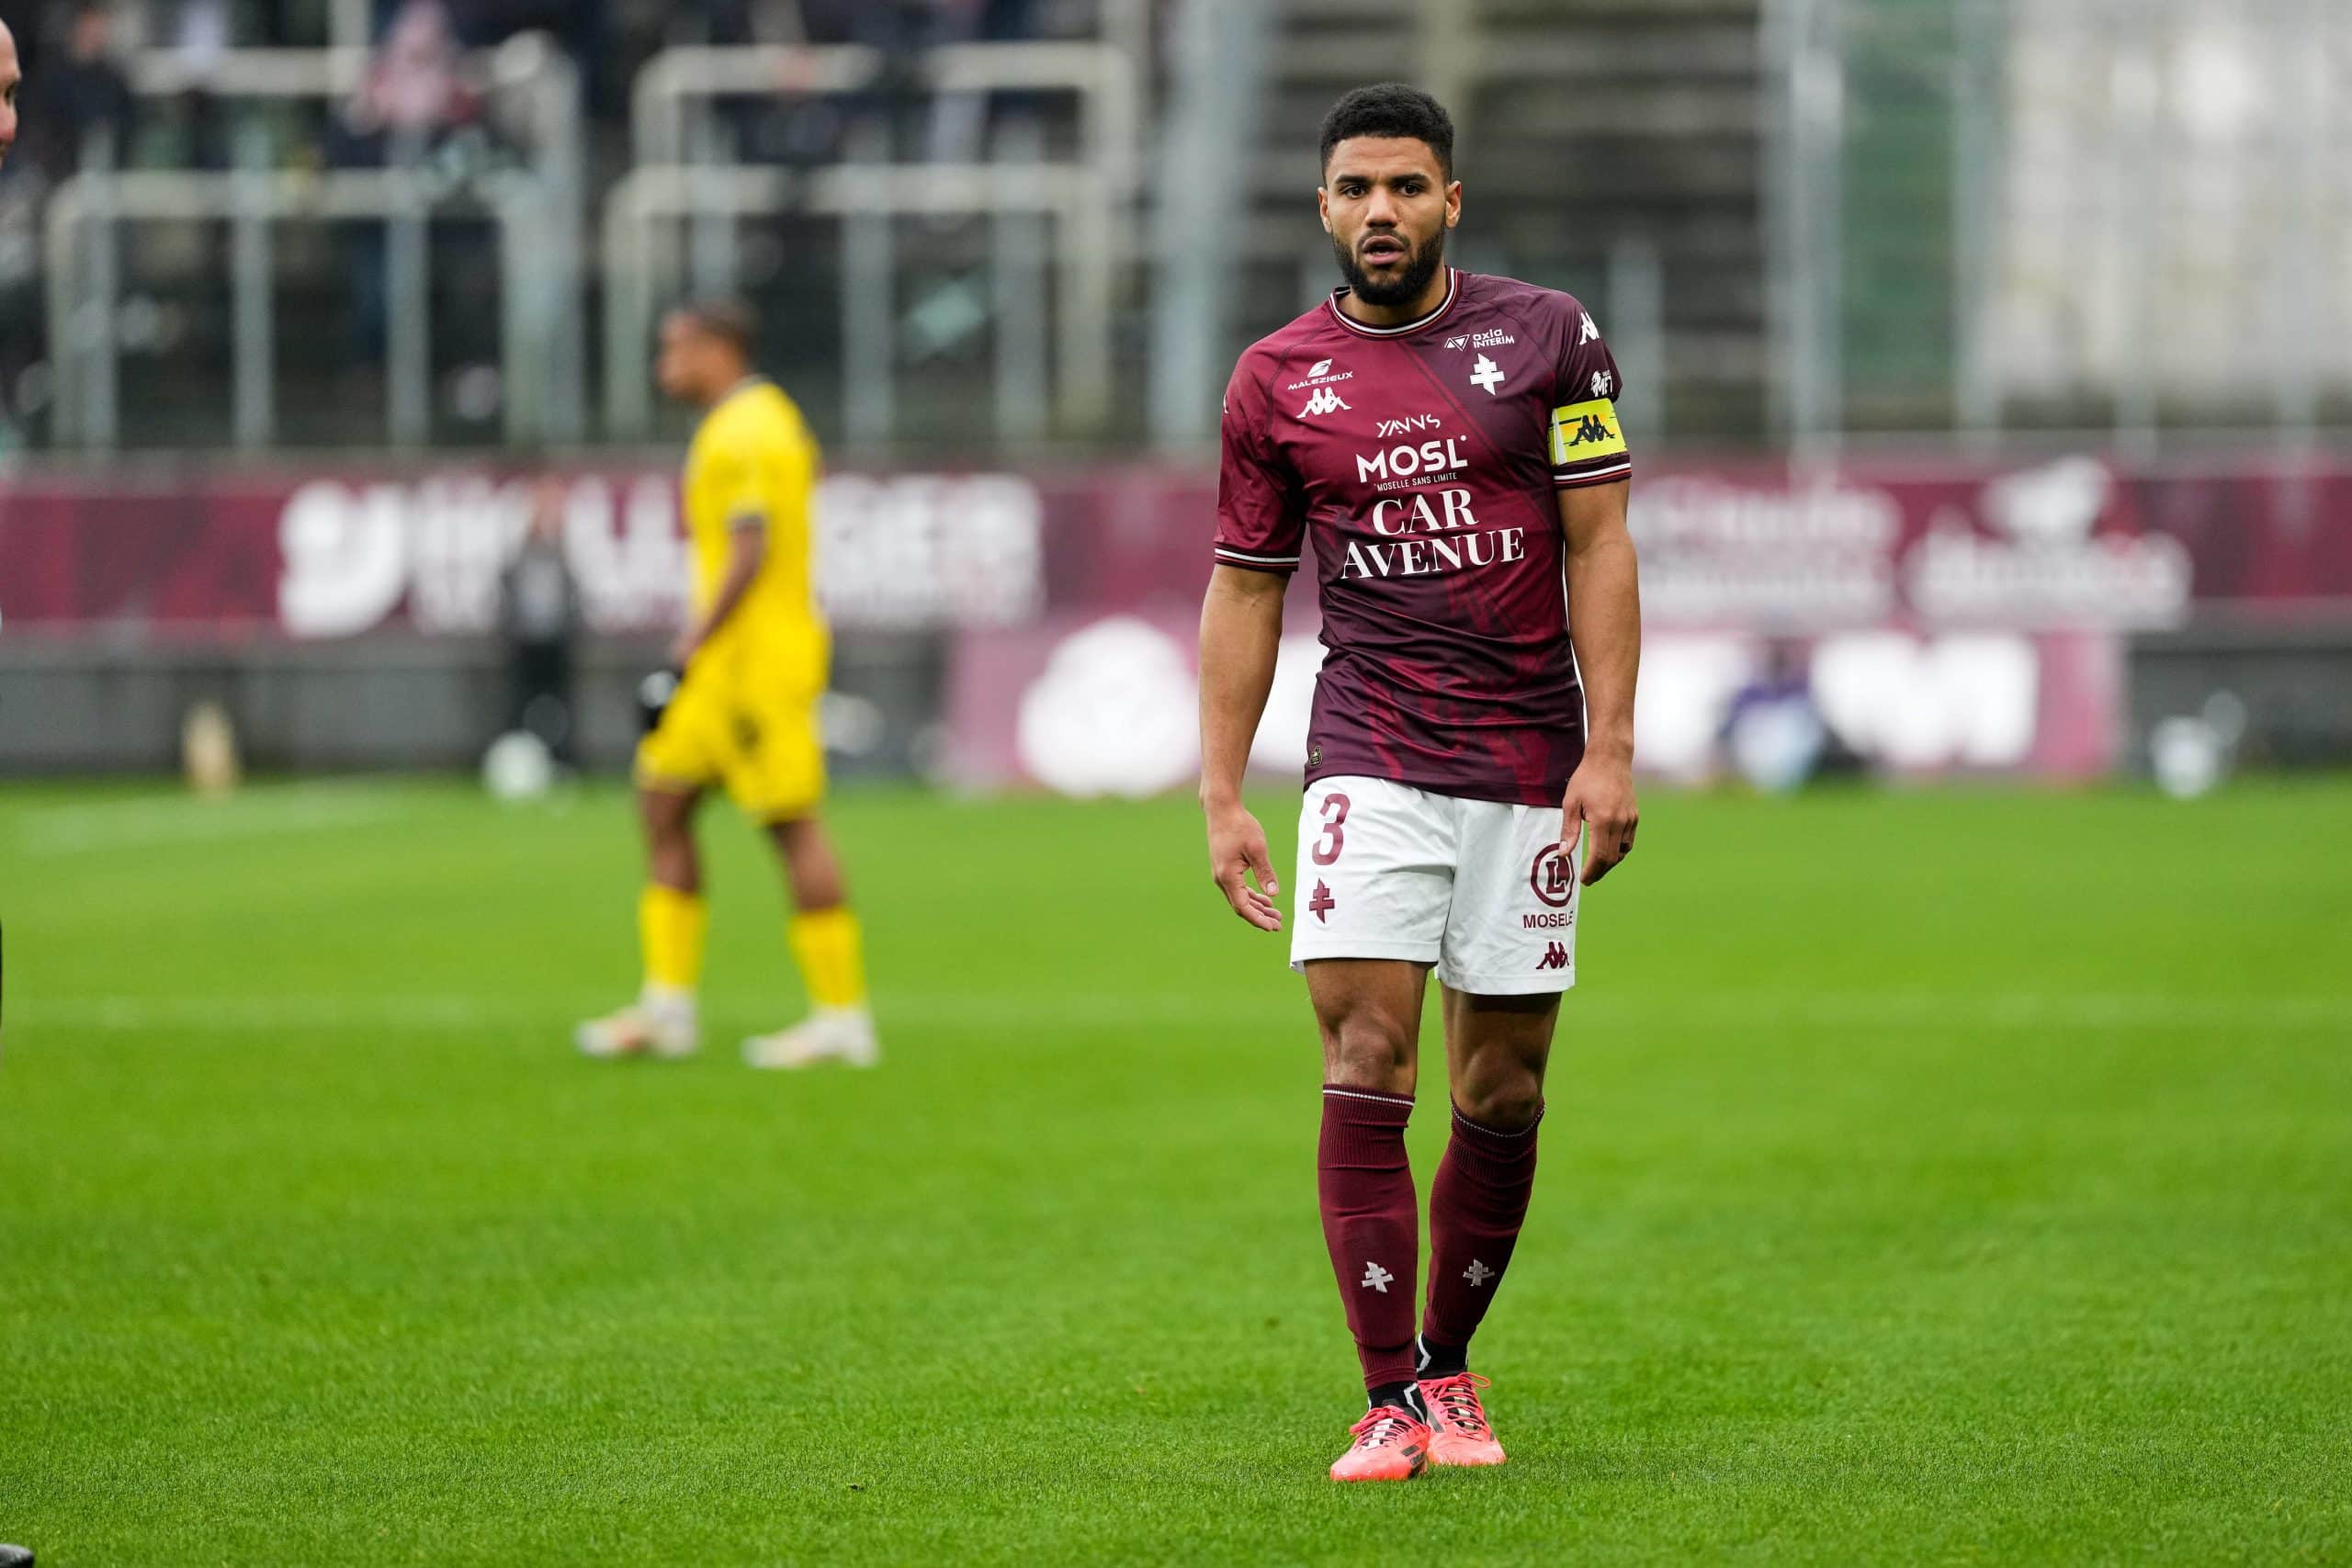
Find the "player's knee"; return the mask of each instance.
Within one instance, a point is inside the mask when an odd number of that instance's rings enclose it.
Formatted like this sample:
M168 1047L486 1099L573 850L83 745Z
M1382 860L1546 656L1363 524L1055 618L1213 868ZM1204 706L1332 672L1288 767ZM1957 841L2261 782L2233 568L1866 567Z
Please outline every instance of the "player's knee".
M1374 1088L1389 1092L1409 1092L1414 1065L1414 1043L1411 1033L1395 1021L1359 1012L1326 1025L1324 1043L1328 1080L1337 1084Z
M1479 1125L1503 1131L1515 1131L1533 1123L1543 1105L1541 1077L1523 1065L1513 1063L1488 1071L1469 1073L1454 1089L1455 1103L1463 1114Z

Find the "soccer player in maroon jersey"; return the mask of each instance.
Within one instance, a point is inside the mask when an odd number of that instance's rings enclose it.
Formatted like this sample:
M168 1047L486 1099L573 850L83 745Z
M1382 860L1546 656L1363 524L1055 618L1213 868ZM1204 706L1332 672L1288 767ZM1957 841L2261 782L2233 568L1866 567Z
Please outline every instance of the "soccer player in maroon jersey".
M1266 835L1240 798L1245 762L1272 682L1287 577L1312 549L1326 649L1308 735L1291 961L1306 975L1325 1057L1318 1185L1324 1232L1370 1397L1335 1480L1402 1480L1437 1464L1502 1463L1466 1354L1509 1266L1532 1190L1544 1073L1562 994L1572 986L1579 893L1631 853L1638 818L1631 766L1639 622L1636 558L1625 524L1631 463L1615 412L1619 372L1589 311L1566 294L1445 266L1445 237L1462 214L1449 116L1425 93L1389 84L1345 95L1322 125L1320 208L1346 286L1241 356L1227 391L1215 566L1201 629L1204 803L1213 874L1237 916L1270 933L1283 928ZM1419 1219L1405 1145L1426 978L1440 979L1453 1128L1431 1190L1428 1297L1415 1334Z

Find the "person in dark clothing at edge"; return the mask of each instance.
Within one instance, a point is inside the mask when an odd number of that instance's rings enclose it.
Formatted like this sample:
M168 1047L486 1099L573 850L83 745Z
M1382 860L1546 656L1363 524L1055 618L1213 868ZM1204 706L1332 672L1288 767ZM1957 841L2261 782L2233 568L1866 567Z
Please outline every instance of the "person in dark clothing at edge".
M560 480L546 479L536 490L530 525L501 579L500 627L507 646L510 697L505 728L535 734L560 763L575 765L577 727L573 692L574 646L582 617L581 593L562 546L566 488Z

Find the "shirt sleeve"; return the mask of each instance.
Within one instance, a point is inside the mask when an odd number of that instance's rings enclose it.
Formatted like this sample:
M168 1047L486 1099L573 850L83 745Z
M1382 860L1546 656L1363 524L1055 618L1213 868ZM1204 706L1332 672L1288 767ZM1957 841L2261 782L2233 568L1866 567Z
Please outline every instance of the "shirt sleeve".
M707 459L704 478L714 523L729 531L755 527L766 529L774 525L779 455L751 431L739 426L714 446Z
M1623 389L1617 366L1591 314L1579 303L1571 301L1566 310L1554 408L1549 420L1550 458L1555 488L1570 488L1623 479L1630 476L1633 465L1615 404Z
M1282 574L1293 572L1301 561L1304 512L1295 479L1271 447L1271 410L1262 389L1247 371L1246 364L1237 368L1227 391L1222 422L1222 453L1215 554L1217 564Z
M820 472L821 460L813 438L796 417L773 452L766 469L774 511L769 519L769 534L773 541L783 529L795 543L808 538L815 487Z

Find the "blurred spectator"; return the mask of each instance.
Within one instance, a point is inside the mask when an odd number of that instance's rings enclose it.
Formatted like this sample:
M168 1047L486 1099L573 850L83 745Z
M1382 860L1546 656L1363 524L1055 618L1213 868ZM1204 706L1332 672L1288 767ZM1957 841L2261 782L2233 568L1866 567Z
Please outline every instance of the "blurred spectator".
M176 18L169 29L172 46L194 74L205 74L232 45L232 28L229 7L224 0L182 0Z
M219 169L228 165L229 115L211 85L220 60L232 43L231 19L225 0L185 0L171 31L171 48L191 85L171 104L172 129L184 146L178 161L198 168Z
M491 49L520 34L536 31L549 34L578 68L590 112L596 113L613 101L611 0L454 0L451 15L455 31L461 45L469 50Z
M799 0L802 35L813 44L861 44L884 56L883 71L871 92L843 101L842 109L852 118L879 117L888 128L896 156L912 155L932 163L978 161L987 122L989 101L980 94L933 96L922 77L922 56L933 48L975 41L1003 41L1029 36L1031 0ZM814 149L820 157L836 155L836 146ZM803 125L793 140L803 144L810 141ZM812 149L798 145L794 151L806 157Z
M35 154L52 177L61 178L85 166L102 137L109 145L109 161L117 165L128 161L133 101L130 82L115 57L112 18L106 6L86 2L74 7L63 50L45 51L41 69L31 81L33 116L39 126Z
M527 731L540 739L555 760L570 766L574 752L573 645L582 619L581 595L564 550L563 533L567 491L562 481L549 478L537 487L530 526L502 579L501 626L508 646L510 705L505 729Z
M933 44L976 41L1007 41L1025 36L1029 26L1029 0L936 0ZM933 107L923 158L933 164L983 162L989 101L983 94L964 94L939 97Z
M1830 745L1830 735L1814 703L1807 660L1800 647L1777 641L1767 650L1766 668L1732 695L1721 733L1735 770L1758 790L1781 794L1803 787L1821 770Z
M414 135L426 140L476 118L480 103L460 79L460 46L448 9L438 0L407 0L397 12L345 116L348 130L356 141L377 143L379 163L384 138Z
M445 135L477 119L481 104L460 77L461 53L447 8L437 0L403 0L370 62L364 78L329 140L329 162L342 168L381 167L395 162L423 161ZM371 364L382 360L388 341L387 238L380 225L361 224L351 242L351 275L355 294L354 326L357 354Z

